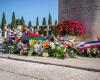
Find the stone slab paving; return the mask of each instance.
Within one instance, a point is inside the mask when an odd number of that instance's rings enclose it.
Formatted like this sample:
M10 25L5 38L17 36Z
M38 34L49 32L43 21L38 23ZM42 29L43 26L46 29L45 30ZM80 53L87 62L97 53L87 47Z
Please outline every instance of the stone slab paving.
M41 79L37 79L27 76L18 74L9 72L8 71L0 70L0 80L39 80Z
M52 64L50 65L54 64L52 65L56 65L60 66L58 65L62 66L75 68L73 67L77 68L81 68L79 69L84 68L86 68L84 69L89 70L89 68L91 72L92 68L94 72L95 71L100 72L100 58L94 58L80 57L74 58L60 59L53 58L47 57L43 57L29 56L21 56L10 54L0 54L0 57L2 57L14 59L24 60L37 63Z
M0 58L0 77L1 79L0 80L22 80L20 79L24 80L35 80L33 79L40 80L100 80L100 74L99 72L95 72L83 70L71 68L59 66L53 65L47 65L36 63L27 62L23 61L12 60L3 58ZM2 76L4 78L1 78ZM23 75L25 76L22 76ZM17 76L19 77L16 77ZM26 76L26 79L25 78Z

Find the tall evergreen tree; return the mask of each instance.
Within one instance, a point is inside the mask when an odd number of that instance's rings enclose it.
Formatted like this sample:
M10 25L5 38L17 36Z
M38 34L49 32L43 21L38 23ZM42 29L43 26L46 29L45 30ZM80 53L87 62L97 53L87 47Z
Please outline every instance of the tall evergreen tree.
M16 19L16 25L21 25L21 19Z
M48 24L48 25L52 25L52 21L51 14L49 12Z
M43 17L42 25L46 25L46 19L47 18Z
M16 20L15 13L13 11L12 18L11 27L14 28L16 28Z
M5 34L5 30L6 22L5 13L3 11L3 15L2 19L1 24L2 36L6 35Z
M25 26L25 21L23 15L21 18L21 24L24 28Z
M39 24L39 20L37 15L36 22L36 26L40 25Z
M55 20L55 25L57 25L57 20Z
M29 21L28 26L29 29L32 28L32 24L31 21Z

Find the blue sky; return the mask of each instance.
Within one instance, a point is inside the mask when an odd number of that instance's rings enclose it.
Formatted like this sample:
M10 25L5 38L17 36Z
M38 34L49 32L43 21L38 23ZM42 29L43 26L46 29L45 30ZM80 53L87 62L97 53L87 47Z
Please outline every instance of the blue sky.
M38 16L39 18L40 26L43 18L43 17L47 17L45 18L48 19L49 11L52 17L53 22L56 20L54 19L58 19L58 0L0 0L0 23L1 25L2 13L5 12L6 20L7 20L7 24L11 22L12 14L13 10L15 12L16 18L21 18L21 16L23 16L25 20L26 24L27 23L31 20L33 25L35 25L36 21L36 17Z

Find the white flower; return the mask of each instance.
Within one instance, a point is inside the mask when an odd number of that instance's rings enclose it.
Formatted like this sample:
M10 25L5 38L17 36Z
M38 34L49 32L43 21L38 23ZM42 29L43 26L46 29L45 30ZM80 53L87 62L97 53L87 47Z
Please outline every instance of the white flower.
M42 55L44 57L48 57L49 56L48 52L43 52Z
M55 44L52 42L50 42L51 49L55 49Z

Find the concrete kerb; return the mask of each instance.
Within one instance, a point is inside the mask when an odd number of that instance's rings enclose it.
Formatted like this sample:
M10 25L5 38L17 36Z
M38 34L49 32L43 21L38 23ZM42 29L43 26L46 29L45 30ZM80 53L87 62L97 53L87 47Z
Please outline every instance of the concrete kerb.
M7 57L1 56L0 57L1 58L10 59L11 60L22 61L36 63L48 65L52 65L64 67L72 68L84 70L89 71L96 72L100 72L100 69L89 68L77 66L68 65L64 64L66 65L54 63L46 62L38 61L25 59L18 58L6 56Z

